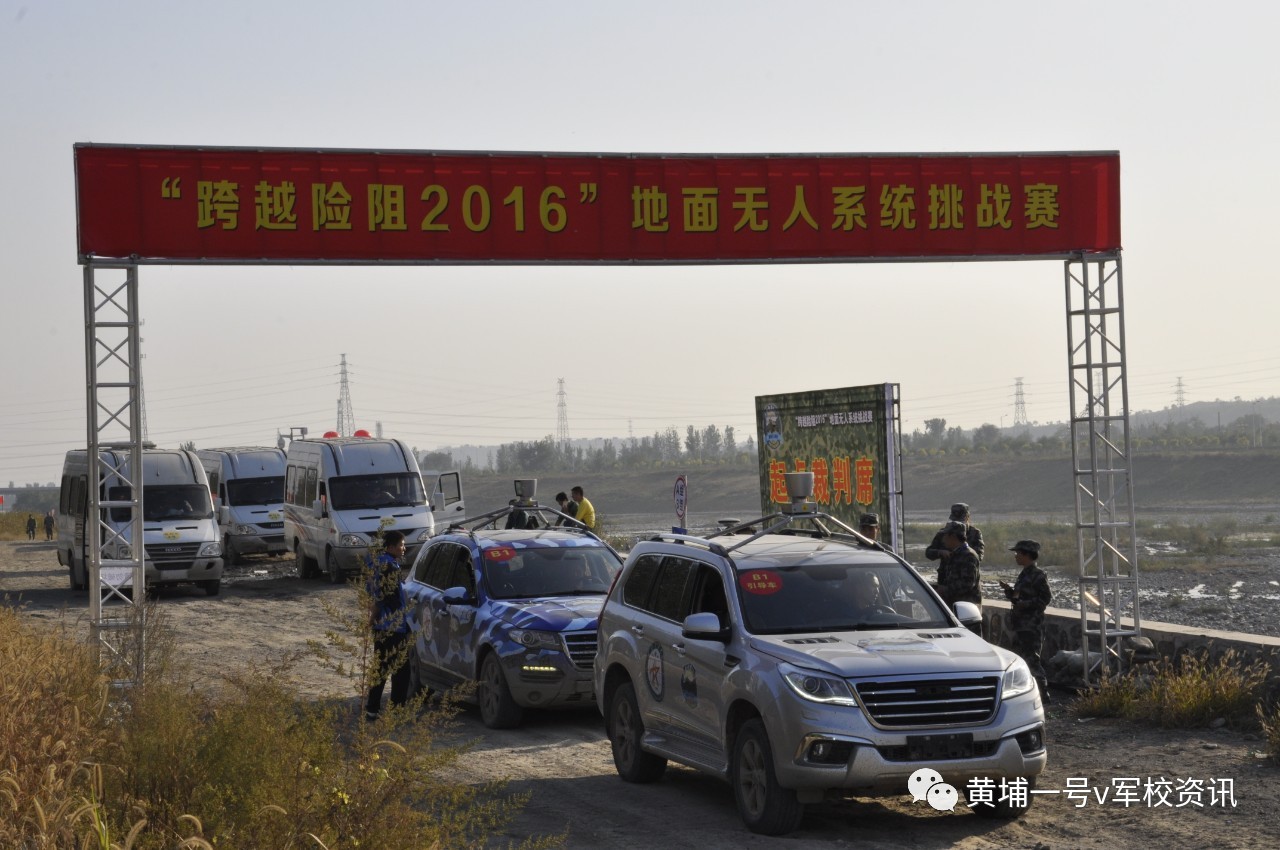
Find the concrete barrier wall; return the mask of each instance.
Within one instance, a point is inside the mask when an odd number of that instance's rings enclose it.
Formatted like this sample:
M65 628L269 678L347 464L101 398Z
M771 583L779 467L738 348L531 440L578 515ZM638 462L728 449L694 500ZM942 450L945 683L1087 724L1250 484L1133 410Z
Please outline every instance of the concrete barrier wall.
M1280 690L1280 637L1274 637L1208 629L1144 620L1141 625L1141 635L1152 642L1156 657L1174 659L1190 651L1207 651L1212 659L1219 659L1229 650L1245 661L1261 660L1271 665L1270 690L1274 693ZM1060 651L1078 652L1082 646L1080 611L1072 609L1048 608L1045 615L1045 637L1041 655L1046 664ZM983 599L984 632L991 642L1007 648L1012 645L1012 632L1008 626L1010 604L1005 600ZM1131 618L1121 618L1121 627L1132 628ZM1091 621L1091 628L1097 628L1095 616ZM1099 648L1095 643L1089 649L1095 653Z

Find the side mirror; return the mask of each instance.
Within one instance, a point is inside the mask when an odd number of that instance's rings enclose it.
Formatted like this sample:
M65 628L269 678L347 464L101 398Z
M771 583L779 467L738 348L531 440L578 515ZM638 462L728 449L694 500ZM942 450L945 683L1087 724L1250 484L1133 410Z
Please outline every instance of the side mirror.
M476 603L474 596L465 588L461 586L446 589L443 594L443 601L445 605L469 605L474 606Z
M217 508L217 520L220 525L224 525L228 522L229 516L229 510L225 505Z
M682 630L682 636L689 639L722 642L727 642L729 632L728 628L722 628L719 616L709 612L702 612L692 614L685 618Z
M312 513L314 518L319 519L326 516L325 507L326 509L325 500L318 499L313 501L312 506Z
M955 614L960 623L969 630L981 636L983 622L981 608L972 602L962 601L956 601L954 605Z

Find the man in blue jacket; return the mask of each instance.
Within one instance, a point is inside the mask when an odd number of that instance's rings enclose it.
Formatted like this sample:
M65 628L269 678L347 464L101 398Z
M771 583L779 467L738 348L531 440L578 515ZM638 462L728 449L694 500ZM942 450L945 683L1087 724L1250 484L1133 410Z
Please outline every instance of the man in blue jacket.
M410 680L409 654L412 650L411 637L408 621L408 602L403 586L403 572L399 561L405 555L405 540L403 532L388 530L383 533L384 550L371 566L371 572L366 587L370 600L370 624L373 634L376 668L371 679L366 702L366 721L375 721L379 716L383 691L388 674L391 680L390 703L397 706L407 703Z

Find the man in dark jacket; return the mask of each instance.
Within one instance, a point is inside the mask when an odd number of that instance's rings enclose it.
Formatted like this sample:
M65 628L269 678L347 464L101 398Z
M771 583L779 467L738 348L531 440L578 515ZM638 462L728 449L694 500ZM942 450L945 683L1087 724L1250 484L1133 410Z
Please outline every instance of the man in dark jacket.
M970 524L970 516L969 505L965 503L956 503L951 506L949 522L958 522L966 524L966 544L981 563L984 551L984 543L981 532L978 528ZM942 532L938 531L932 542L926 549L926 557L930 560L946 560L948 551L942 543Z
M1048 701L1048 684L1041 657L1044 632L1044 612L1052 597L1046 574L1037 564L1041 545L1033 540L1020 540L1010 549L1015 555L1015 562L1023 568L1012 586L1001 580L1000 585L1011 605L1009 625L1014 635L1011 649L1026 661L1039 688L1043 700Z
M943 600L954 609L955 602L966 601L981 606L980 574L978 558L966 541L966 527L962 522L950 521L941 529L942 545L947 549L947 558L942 558L938 568L938 579L935 586Z
M370 566L371 570L366 587L370 601L370 625L373 635L376 668L367 693L365 720L374 722L379 716L383 691L387 677L391 678L390 702L398 707L407 703L410 680L409 653L413 650L408 620L409 608L403 585L403 577L400 560L405 554L405 538L403 532L388 530L383 533L384 550Z

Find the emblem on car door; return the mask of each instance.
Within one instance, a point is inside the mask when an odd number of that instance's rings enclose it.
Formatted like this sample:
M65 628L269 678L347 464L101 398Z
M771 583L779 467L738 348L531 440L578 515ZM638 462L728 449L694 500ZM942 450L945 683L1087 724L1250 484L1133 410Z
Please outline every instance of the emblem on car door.
M662 647L655 642L651 646L647 654L645 668L645 678L649 688L655 700L662 701L664 693L664 676Z

